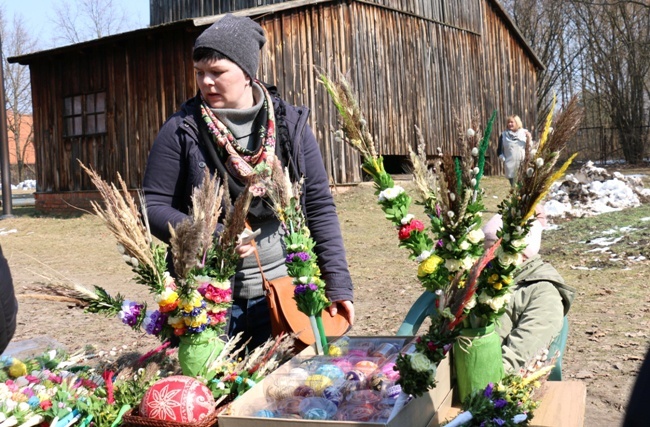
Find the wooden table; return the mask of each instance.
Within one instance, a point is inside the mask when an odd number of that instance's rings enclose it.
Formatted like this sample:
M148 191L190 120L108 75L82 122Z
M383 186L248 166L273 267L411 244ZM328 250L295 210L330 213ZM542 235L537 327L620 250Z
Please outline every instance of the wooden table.
M531 427L580 427L584 426L584 419L586 403L586 388L585 384L579 381L548 381L538 391L541 395L541 401L540 406L534 411L534 417L531 422ZM449 421L459 413L461 408L456 403L446 411L446 415L441 419ZM432 420L428 427L433 427L438 425L438 420Z

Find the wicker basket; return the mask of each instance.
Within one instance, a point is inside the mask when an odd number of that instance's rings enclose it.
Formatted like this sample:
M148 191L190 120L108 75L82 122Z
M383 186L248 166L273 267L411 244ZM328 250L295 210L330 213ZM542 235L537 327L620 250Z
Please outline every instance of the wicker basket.
M131 427L210 427L217 426L218 422L218 416L228 405L224 405L217 408L211 413L198 422L194 423L182 423L178 422L161 420L140 416L138 408L133 408L125 413L122 419L122 426Z

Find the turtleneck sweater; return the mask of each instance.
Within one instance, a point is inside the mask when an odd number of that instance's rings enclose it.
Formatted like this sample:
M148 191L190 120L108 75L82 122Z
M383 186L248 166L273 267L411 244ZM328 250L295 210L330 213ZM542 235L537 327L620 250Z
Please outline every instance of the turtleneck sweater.
M225 124L231 132L240 146L252 151L255 151L260 148L261 141L259 130L266 125L266 116L263 112L264 96L262 89L254 82L253 89L254 104L251 108L237 109L211 109L217 118ZM265 277L269 280L288 275L284 261L286 253L283 243L283 237L284 233L277 219L272 218L257 222L250 221L252 230L261 229L261 233L256 239L256 243L261 265L264 270ZM240 259L235 278L233 297L247 299L259 297L264 295L260 270L254 255Z

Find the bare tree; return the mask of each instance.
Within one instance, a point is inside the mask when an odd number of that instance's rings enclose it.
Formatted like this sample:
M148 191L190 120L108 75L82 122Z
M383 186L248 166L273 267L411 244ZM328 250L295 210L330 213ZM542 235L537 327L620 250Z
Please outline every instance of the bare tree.
M52 20L58 29L56 40L57 44L72 44L103 37L132 28L133 24L128 17L124 9L114 0L59 0L53 7L54 16Z
M540 129L544 120L554 94L559 94L561 100L571 98L576 92L576 77L574 73L580 50L576 37L576 28L569 12L568 5L565 0L506 0L502 3L510 13L515 23L533 50L538 56L546 68L538 74L537 91L537 113L538 121L536 128Z
M5 19L4 11L0 8L0 35L2 42L2 62L4 78L4 86L6 95L7 127L10 138L15 142L15 155L17 166L17 182L24 181L25 167L33 167L25 162L28 151L34 147L33 124L31 120L31 91L29 71L28 67L17 64L11 64L6 61L8 57L23 55L36 50L36 42L27 29L21 17L17 16L13 18L12 25L8 25Z
M650 103L650 91L648 85L648 75L650 71L650 6L636 2L595 2L574 1L575 15L580 21L581 37L586 43L583 55L584 73L584 92L589 94L591 100L607 118L616 132L625 160L630 163L638 163L643 161L646 151L650 122L648 107Z

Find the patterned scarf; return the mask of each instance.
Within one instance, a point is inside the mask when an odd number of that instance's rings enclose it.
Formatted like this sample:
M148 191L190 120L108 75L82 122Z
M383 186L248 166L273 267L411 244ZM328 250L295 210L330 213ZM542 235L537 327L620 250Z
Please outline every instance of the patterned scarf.
M252 151L239 145L234 136L227 126L216 117L201 95L201 114L216 145L225 150L228 155L225 164L227 171L242 182L251 184L251 192L257 196L262 196L267 192L263 182L271 176L273 166L277 159L275 153L276 138L275 133L275 117L272 100L269 93L262 83L255 81L264 94L264 104L262 108L267 112L267 122L266 127L262 126L259 131L261 142L258 151Z

